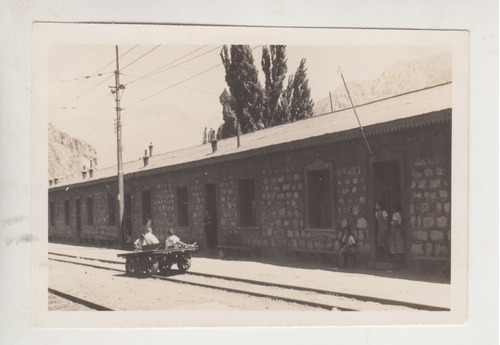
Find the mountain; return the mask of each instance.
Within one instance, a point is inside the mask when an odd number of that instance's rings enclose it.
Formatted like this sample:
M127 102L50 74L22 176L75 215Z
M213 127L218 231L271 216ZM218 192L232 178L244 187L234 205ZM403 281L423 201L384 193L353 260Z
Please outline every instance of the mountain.
M446 53L419 60L401 62L385 69L379 77L373 80L368 80L346 81L350 93L353 101L354 105L358 105L396 95L448 82L452 80L451 60L451 54ZM347 93L343 84L331 93L332 99L333 111L351 107ZM332 111L329 97L325 97L315 102L314 115L327 113Z
M49 123L48 132L48 155L49 179L58 178L59 181L71 178L80 174L84 164L88 170L91 160L93 168L97 168L97 152L93 147L84 141L76 138L71 137L67 134L59 130Z

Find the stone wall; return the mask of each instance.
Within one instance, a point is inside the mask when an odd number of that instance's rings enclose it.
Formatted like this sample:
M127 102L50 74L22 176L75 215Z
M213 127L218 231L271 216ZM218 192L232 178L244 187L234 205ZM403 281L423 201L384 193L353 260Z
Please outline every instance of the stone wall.
M77 240L76 219L76 200L80 199L81 239L84 242L93 242L97 243L105 241L109 242L118 240L118 230L117 226L109 225L108 200L108 196L116 196L113 186L108 185L100 186L95 185L81 188L70 188L66 191L62 191L54 192L49 194L49 203L54 202L55 212L55 224L51 225L49 220L49 237L58 240ZM93 224L88 224L87 198L93 199ZM65 225L65 212L64 205L66 200L69 201L69 225ZM118 220L118 209L116 209L116 217Z
M410 249L412 256L427 256L448 257L450 253L451 229L450 231L451 202L449 172L448 173L449 162L442 157L433 157L429 158L412 159L409 163L413 179L410 183L408 199L409 215L409 228L412 234L412 240Z
M334 249L338 251L339 242L342 237L342 229L348 226L355 229L357 244L357 252L368 256L371 250L372 246L369 240L369 231L367 218L371 213L367 201L366 170L360 165L351 164L337 169L336 173L337 177L338 191L338 213L340 217L340 227Z
M132 196L133 238L137 237L144 229L142 214L142 191L151 191L153 229L158 238L165 239L169 228L174 228L181 240L196 241L203 246L205 238L202 224L205 206L205 183L215 183L217 192L218 230L219 243L260 247L269 255L287 255L291 249L299 248L338 251L341 239L342 229L348 226L355 229L360 262L374 255L374 234L373 199L370 175L370 161L364 140L359 139L325 144L198 167L147 176L125 176L125 192ZM402 211L408 256L438 256L449 257L451 202L450 175L451 125L446 123L387 134L367 137L378 159L397 160L401 167L401 185ZM54 191L49 193L49 200L55 203L56 225L48 227L51 236L75 237L75 199L80 197L82 209L82 238L95 239L118 239L117 226L108 226L108 195L116 195L116 181L110 183L71 188L67 191ZM306 170L317 161L331 167L332 189L332 226L325 229L309 229L307 223L307 201ZM255 227L240 227L238 216L238 180L251 177L255 180L257 223ZM177 227L176 206L176 189L180 186L188 186L189 226ZM92 197L94 201L94 226L86 225L86 197ZM70 200L71 226L64 225L64 199Z

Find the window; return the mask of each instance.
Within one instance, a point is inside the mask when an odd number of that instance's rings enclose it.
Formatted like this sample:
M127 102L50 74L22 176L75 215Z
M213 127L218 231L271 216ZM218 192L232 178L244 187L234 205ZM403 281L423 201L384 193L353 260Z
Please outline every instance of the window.
M308 226L312 228L331 228L333 224L332 221L332 200L330 171L327 169L322 170L308 171L307 174L307 197L308 219Z
M177 203L177 225L180 226L189 226L189 218L188 205L189 207L188 198L188 190L187 186L182 186L184 187L177 187L176 191Z
M69 200L65 200L64 205L65 223L65 225L69 225L70 223L70 205Z
M55 225L55 215L54 202L50 202L49 207L49 217L50 225Z
M109 197L108 195L108 225L113 226L117 225L116 224L116 202L114 196L110 195Z
M255 182L253 178L239 180L238 186L239 206L239 225L244 227L247 226L257 226L256 215L255 186Z
M142 221L145 226L149 217L151 217L151 192L149 191L143 191L142 194Z
M93 225L93 198L87 198L87 225Z

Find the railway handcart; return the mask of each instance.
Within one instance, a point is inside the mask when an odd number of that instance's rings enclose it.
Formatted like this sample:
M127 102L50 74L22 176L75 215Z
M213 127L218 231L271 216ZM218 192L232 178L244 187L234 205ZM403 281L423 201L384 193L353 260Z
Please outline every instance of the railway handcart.
M195 244L183 246L170 247L166 248L164 243L158 243L160 244L145 245L140 249L133 252L117 254L118 257L126 258L125 266L127 275L147 275L156 274L158 270L162 273L168 273L173 265L176 264L180 272L185 272L191 267L191 253L198 249L198 246Z

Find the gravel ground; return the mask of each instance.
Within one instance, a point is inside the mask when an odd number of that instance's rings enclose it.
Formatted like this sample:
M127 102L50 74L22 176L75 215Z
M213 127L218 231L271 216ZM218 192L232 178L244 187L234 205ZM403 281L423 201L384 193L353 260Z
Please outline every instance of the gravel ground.
M192 262L191 272L196 272L265 281L272 283L287 284L338 292L363 295L385 299L393 299L413 303L422 304L446 308L450 308L450 284L406 279L399 277L384 277L371 274L367 272L343 272L330 269L309 267L305 266L293 267L292 263L285 265L279 265L275 263L270 263L240 260L233 260L229 258L219 259L207 256L201 257L201 253L197 253ZM120 261L116 254L124 252L121 250L90 247L84 247L49 243L49 251L81 256Z
M115 310L196 310L200 311L215 310L238 310L257 311L272 310L276 311L325 310L306 306L264 298L253 297L240 294L170 282L152 278L144 278L128 277L119 272L105 270L58 262L51 261L49 268L49 287ZM55 305L49 304L49 310L62 310Z
M48 310L53 311L93 311L93 309L91 309L83 305L76 303L70 301L56 295L49 293L48 298Z

